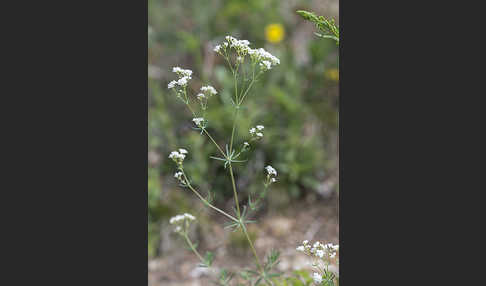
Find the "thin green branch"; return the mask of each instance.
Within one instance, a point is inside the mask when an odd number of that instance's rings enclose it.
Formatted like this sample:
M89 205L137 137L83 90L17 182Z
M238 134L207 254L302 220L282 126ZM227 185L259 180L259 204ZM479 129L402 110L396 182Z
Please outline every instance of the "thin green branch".
M184 171L182 169L182 171L185 181L186 184L189 188L204 204L218 212L224 215L232 220L236 222L240 221L239 220L220 209L216 207L210 203L204 198L193 188L188 179Z
M248 241L253 253L255 257L256 263L261 272L264 273L264 270L259 259L255 249L251 240L248 234L245 224L242 224L242 229Z
M201 261L203 264L205 261L199 253L195 248L194 246L187 235L187 233L184 233L183 235L186 241L190 247L191 249L197 256Z

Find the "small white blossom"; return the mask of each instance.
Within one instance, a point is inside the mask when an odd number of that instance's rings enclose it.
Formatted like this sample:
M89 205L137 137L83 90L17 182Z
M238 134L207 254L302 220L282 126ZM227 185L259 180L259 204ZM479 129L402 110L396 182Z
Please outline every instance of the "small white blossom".
M304 240L303 242L303 246L304 245L308 244L308 240Z
M264 67L265 70L270 70L271 68L271 62L267 61L262 61L259 65L263 67Z
M324 256L324 251L319 249L319 250L316 251L316 256L317 256L321 258Z
M221 46L220 45L216 45L213 50L213 51L218 52L220 51Z
M264 128L264 126L262 125L258 125L255 127L259 130L263 130Z
M184 220L184 216L182 215L177 215L173 217L170 220L170 224L175 224L180 222Z
M168 88L170 89L174 88L177 83L177 81L173 80L170 82L169 81Z
M192 122L193 121L197 126L200 126L201 124L202 121L203 123L204 119L205 118L193 118Z
M271 166L269 165L265 167L266 171L267 171L268 175L272 175L277 176L277 171Z
M196 97L200 100L201 100L205 98L205 95L201 93L197 94Z
M243 144L245 147L249 147L250 146L248 142L244 142Z
M183 154L187 154L189 152L185 149L181 148L179 149L179 153Z
M190 214L186 213L185 214L177 215L171 218L169 222L171 223L169 224L179 224L185 221L185 220L194 221L195 219L195 217Z
M238 63L239 62L243 62L243 57L239 56L237 58Z
M174 177L180 180L182 180L183 173L179 171L180 172L176 172L174 175Z
M275 178L271 178L271 180L269 180L273 183L277 181L276 180Z
M203 92L208 92L210 96L211 95L216 95L217 93L216 89L214 87L207 85L209 86L204 86L199 89Z
M177 81L177 84L180 86L185 86L187 83L190 78L191 80L191 77L187 76L185 76L181 78Z
M314 282L318 284L322 283L322 276L318 273L314 272L313 274L313 278Z
M182 165L184 158L185 160L186 155L181 153L177 151L172 151L168 157L173 160L173 161L179 165Z
M189 80L192 74L192 70L187 69L183 69L179 67L173 67L173 72L184 77L189 77Z
M304 252L305 250L304 246L298 246L296 249L297 251Z
M193 215L186 213L185 212L184 217L190 220L195 220L195 217Z
M249 131L249 132L252 136L256 131L256 129L255 128L251 128Z
M255 136L262 137L263 137L263 133L259 132L255 134L257 135Z

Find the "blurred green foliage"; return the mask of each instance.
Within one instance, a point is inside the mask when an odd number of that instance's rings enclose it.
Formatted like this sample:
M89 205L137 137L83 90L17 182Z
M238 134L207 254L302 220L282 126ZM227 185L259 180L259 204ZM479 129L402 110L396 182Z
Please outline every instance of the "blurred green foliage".
M210 84L218 90L218 95L209 101L206 117L210 124L208 129L221 147L227 142L232 126L233 108L230 101L233 90L231 73L221 58L211 50L227 35L249 40L252 47L263 47L281 59L281 64L267 73L252 88L241 114L235 136L235 144L239 144L247 138L249 128L258 124L266 126L264 140L252 146L248 162L234 165L240 200L245 201L248 194L261 191L264 174L263 168L269 163L278 170L278 181L270 192L280 193L293 199L299 198L306 192L315 191L326 178L337 171L338 98L338 79L335 75L338 68L338 48L333 41L317 41L312 35L314 27L294 12L300 9L308 9L325 14L305 0L297 1L264 0L202 1L179 0L175 1L149 0L149 29L148 33L149 49L149 83L149 176L148 180L149 216L149 256L158 255L160 222L177 213L191 209L190 194L178 187L173 175L175 167L167 157L169 153L177 148L185 148L190 151L184 165L194 184L205 196L207 189L215 193L215 203L223 206L226 199L232 196L231 183L221 163L208 158L212 155L217 155L215 148L207 139L192 128L191 115L167 88L167 83L176 76L171 72L173 65L194 70L189 90L191 95L195 94L203 84ZM266 40L265 27L270 24L280 24L286 32L282 41L276 43Z

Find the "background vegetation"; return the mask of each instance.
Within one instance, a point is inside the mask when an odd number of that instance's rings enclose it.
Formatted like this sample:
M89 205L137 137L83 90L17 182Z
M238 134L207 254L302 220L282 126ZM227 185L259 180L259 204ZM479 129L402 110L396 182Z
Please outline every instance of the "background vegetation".
M174 65L194 70L191 82L191 95L202 85L210 84L218 90L218 95L212 98L207 115L212 135L219 141L218 131L230 134L232 113L230 94L232 81L231 74L211 49L227 35L249 40L253 47L263 47L281 59L281 64L265 75L254 87L241 117L243 128L237 129L237 138L246 135L251 125L260 124L266 126L264 140L256 144L253 156L246 164L236 165L237 184L242 192L240 200L259 189L264 176L263 167L269 162L279 171L278 183L273 185L266 206L258 215L264 216L270 208L289 208L302 201L327 199L336 195L338 188L338 108L339 104L338 87L338 47L334 41L321 39L315 36L315 27L297 14L297 10L311 10L317 14L335 18L337 22L338 1L276 0L210 0L206 1L186 0L149 0L149 25L148 29L149 57L149 120L149 176L148 181L149 215L149 257L165 256L164 242L170 231L166 223L169 217L185 211L194 213L195 202L191 194L182 190L173 177L174 169L167 156L173 150L180 147L188 149L190 153L184 164L194 182L200 189L214 191L216 204L228 210L227 199L232 197L231 184L222 166L208 159L210 155L215 155L214 145L208 143L206 138L192 129L191 115L167 88L167 83L175 78L171 71Z

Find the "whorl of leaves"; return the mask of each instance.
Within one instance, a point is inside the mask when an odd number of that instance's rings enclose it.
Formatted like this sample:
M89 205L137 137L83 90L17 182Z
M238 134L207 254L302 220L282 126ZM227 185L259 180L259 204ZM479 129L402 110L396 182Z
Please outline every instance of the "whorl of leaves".
M325 38L330 38L336 41L336 44L339 44L339 27L335 23L334 18L329 20L322 16L316 16L313 12L309 12L304 10L299 10L295 12L297 13L305 19L310 21L314 23L316 27L321 33L315 33L318 37Z

